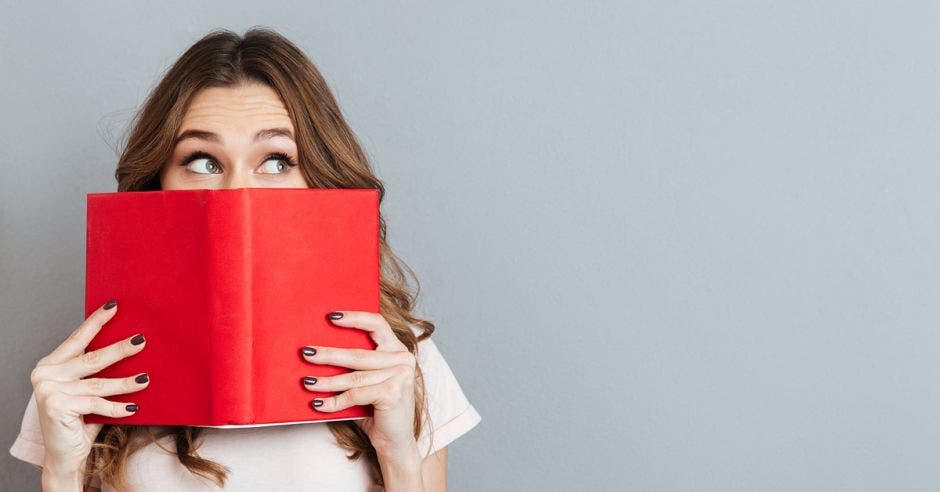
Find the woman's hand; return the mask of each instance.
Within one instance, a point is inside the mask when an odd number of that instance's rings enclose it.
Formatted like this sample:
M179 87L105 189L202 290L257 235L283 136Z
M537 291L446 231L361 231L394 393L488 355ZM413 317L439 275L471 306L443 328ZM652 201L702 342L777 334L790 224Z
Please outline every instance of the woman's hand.
M142 350L145 345L144 337L140 334L85 354L85 349L104 324L112 318L117 310L115 301L110 301L94 312L80 325L52 352L39 360L31 373L31 380L36 400L45 452L43 471L43 484L53 479L73 479L80 477L93 443L103 424L84 424L83 415L92 413L112 417L132 416L137 406L113 402L101 397L134 392L147 387L150 382L145 374L123 378L99 378L81 379Z
M417 447L413 432L415 399L414 390L416 358L397 337L384 317L377 313L358 311L331 312L328 317L335 325L364 330L368 332L377 345L375 350L328 347L304 347L302 352L305 359L312 363L348 367L355 371L333 376L316 378L304 377L304 386L311 391L342 392L334 396L312 400L311 405L316 411L331 412L357 405L373 404L373 416L355 421L369 437L379 456L401 455L417 452Z

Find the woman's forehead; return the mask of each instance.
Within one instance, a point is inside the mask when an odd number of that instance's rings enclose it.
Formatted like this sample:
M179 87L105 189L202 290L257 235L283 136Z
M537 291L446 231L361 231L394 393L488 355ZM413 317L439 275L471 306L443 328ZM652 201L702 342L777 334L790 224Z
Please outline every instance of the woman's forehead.
M192 98L183 118L180 133L193 129L205 130L217 133L225 132L252 133L256 128L281 127L291 128L292 124L286 108L277 93L267 85L258 83L226 87L213 87L202 89Z

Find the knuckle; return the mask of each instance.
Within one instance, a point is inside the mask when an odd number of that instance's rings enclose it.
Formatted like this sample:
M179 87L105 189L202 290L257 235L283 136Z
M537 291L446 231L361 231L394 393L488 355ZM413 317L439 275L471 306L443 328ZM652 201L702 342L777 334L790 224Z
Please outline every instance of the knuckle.
M30 379L31 383L36 390L38 386L45 378L45 369L41 366L37 365L37 366L33 368L30 374Z
M37 399L43 399L48 400L48 398L53 392L52 388L53 384L50 380L39 380L34 386L34 391Z
M323 404L321 409L324 409L330 411L343 407L344 403L345 396L345 392L331 397L326 398L322 398Z
M99 365L102 359L100 350L94 350L96 351L87 352L83 353L80 357L82 363L86 366L93 367L97 367L98 363Z
M91 402L90 409L91 413L108 416L112 416L110 408L110 402L102 398L94 398Z
M100 412L101 414L113 417L118 417L122 415L122 406L118 403L107 400L101 398L96 401L96 407L101 410Z
M48 415L53 415L61 411L65 406L67 402L67 398L62 393L53 393L46 396L44 400L44 409Z
M101 330L102 323L96 320L94 314L76 327L70 334L70 338L83 338Z
M121 410L117 403L103 399L99 400L100 405L104 411L100 412L110 417L117 417L121 415Z
M131 344L130 340L125 340L116 345L116 350L118 358L124 358L129 356L133 354L137 351L138 347L143 347Z
M105 389L104 381L100 378L92 378L90 379L86 379L85 383L88 390L93 393L98 393Z
M383 393L390 394L397 394L401 392L401 383L394 378L391 378L382 383Z
M356 386L362 385L365 381L364 374L358 371L348 373L347 377L351 385Z
M395 375L400 379L404 380L408 380L413 379L414 375L414 369L412 366L401 364L394 366Z
M361 362L365 360L369 356L369 352L361 349L350 350L349 354L351 359L356 362Z

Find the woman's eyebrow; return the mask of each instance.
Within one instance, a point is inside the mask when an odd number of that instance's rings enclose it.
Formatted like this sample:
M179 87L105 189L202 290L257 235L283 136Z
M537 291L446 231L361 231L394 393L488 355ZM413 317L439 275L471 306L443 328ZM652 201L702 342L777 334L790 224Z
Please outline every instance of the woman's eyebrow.
M177 144L183 140L190 138L194 138L214 142L220 142L220 138L218 134L209 131L196 129L190 129L183 132L175 138L174 144ZM280 127L260 130L255 135L253 141L257 142L262 139L269 139L278 136L283 136L293 140L293 135L291 129Z

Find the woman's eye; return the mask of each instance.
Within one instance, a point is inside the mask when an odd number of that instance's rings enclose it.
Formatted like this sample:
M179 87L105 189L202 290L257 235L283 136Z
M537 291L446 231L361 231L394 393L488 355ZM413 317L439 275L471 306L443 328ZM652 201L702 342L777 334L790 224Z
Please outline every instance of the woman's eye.
M213 159L202 157L191 160L187 165L191 171L201 174L216 174L222 172ZM203 168L207 169L205 171L199 170Z
M182 164L191 172L197 174L219 174L223 172L221 167L215 159L210 155L200 151L191 154L184 159ZM262 164L260 173L265 174L286 174L290 169L296 165L294 159L286 154L278 153L268 155Z
M291 164L287 159L280 157L273 157L266 160L262 165L263 173L278 174L282 174L287 172L291 166Z

